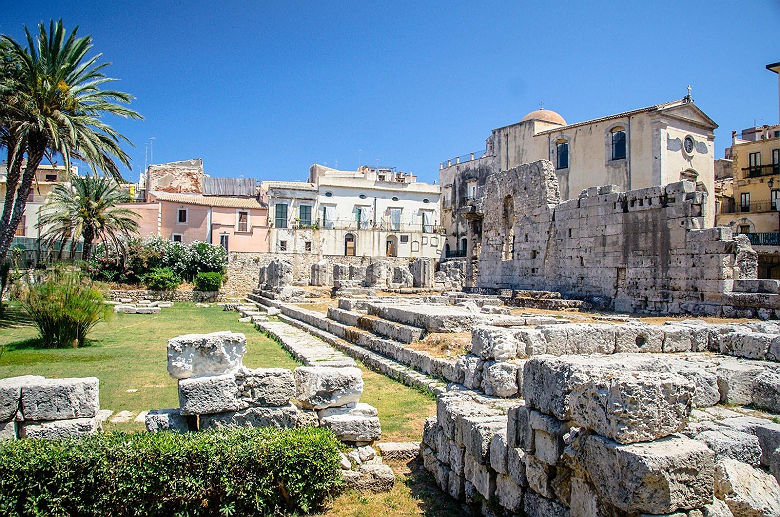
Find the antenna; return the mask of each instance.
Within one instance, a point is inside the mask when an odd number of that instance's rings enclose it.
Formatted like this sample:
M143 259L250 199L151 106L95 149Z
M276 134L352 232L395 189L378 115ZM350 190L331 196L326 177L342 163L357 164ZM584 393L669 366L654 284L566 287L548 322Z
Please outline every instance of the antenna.
M543 100L540 100L539 105L541 110L545 109L544 108L544 104Z
M149 138L150 156L150 161L152 164L154 160L153 157L153 141L157 138L153 136Z

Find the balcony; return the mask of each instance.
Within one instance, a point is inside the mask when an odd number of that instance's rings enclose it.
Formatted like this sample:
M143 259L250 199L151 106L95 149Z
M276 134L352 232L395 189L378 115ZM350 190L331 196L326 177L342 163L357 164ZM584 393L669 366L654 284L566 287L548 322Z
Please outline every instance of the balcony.
M780 233L743 233L747 236L751 243L751 245L758 246L780 246Z
M780 163L777 164L759 165L742 168L746 178L753 178L780 174Z
M777 210L776 202L769 200L763 200L761 201L752 201L744 205L738 202L733 205L734 206L724 204L720 209L720 214L741 213L757 213L772 212Z
M466 257L466 250L462 250L458 249L459 250L445 251L445 258L462 258Z

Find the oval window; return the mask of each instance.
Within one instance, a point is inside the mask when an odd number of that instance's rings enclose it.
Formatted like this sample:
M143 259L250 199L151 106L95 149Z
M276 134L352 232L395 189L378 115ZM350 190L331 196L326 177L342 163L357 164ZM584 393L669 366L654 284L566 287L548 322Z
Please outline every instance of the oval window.
M400 199L396 196L393 196L392 199L392 201L396 202Z
M360 194L359 197L361 199L366 199L366 195L364 194Z
M329 191L325 193L325 196L328 197L332 197L332 192L329 192Z
M423 199L423 203L428 203L430 202L428 198L424 198L426 199Z

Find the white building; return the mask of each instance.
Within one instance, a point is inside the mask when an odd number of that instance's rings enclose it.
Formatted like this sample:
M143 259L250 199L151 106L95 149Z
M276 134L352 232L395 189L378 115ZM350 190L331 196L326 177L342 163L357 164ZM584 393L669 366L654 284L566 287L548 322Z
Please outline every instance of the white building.
M344 256L439 257L443 246L443 237L440 233L439 186L417 182L415 176L385 168L360 167L357 171L342 171L315 164L310 169L309 182L286 182L270 181L262 183L269 200L271 231L271 251L282 253L313 253L319 256Z

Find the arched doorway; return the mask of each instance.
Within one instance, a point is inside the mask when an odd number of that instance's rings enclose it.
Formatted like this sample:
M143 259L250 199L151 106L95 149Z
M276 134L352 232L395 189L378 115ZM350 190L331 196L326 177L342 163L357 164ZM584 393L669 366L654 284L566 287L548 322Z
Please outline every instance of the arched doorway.
M386 241L386 257L397 257L398 252L398 248L397 239L395 236L389 236Z
M355 237L352 233L345 234L345 256L355 256L356 252L356 244Z
M466 237L465 237L461 239L461 250L460 250L463 256L466 256L467 250L467 243L468 241Z

